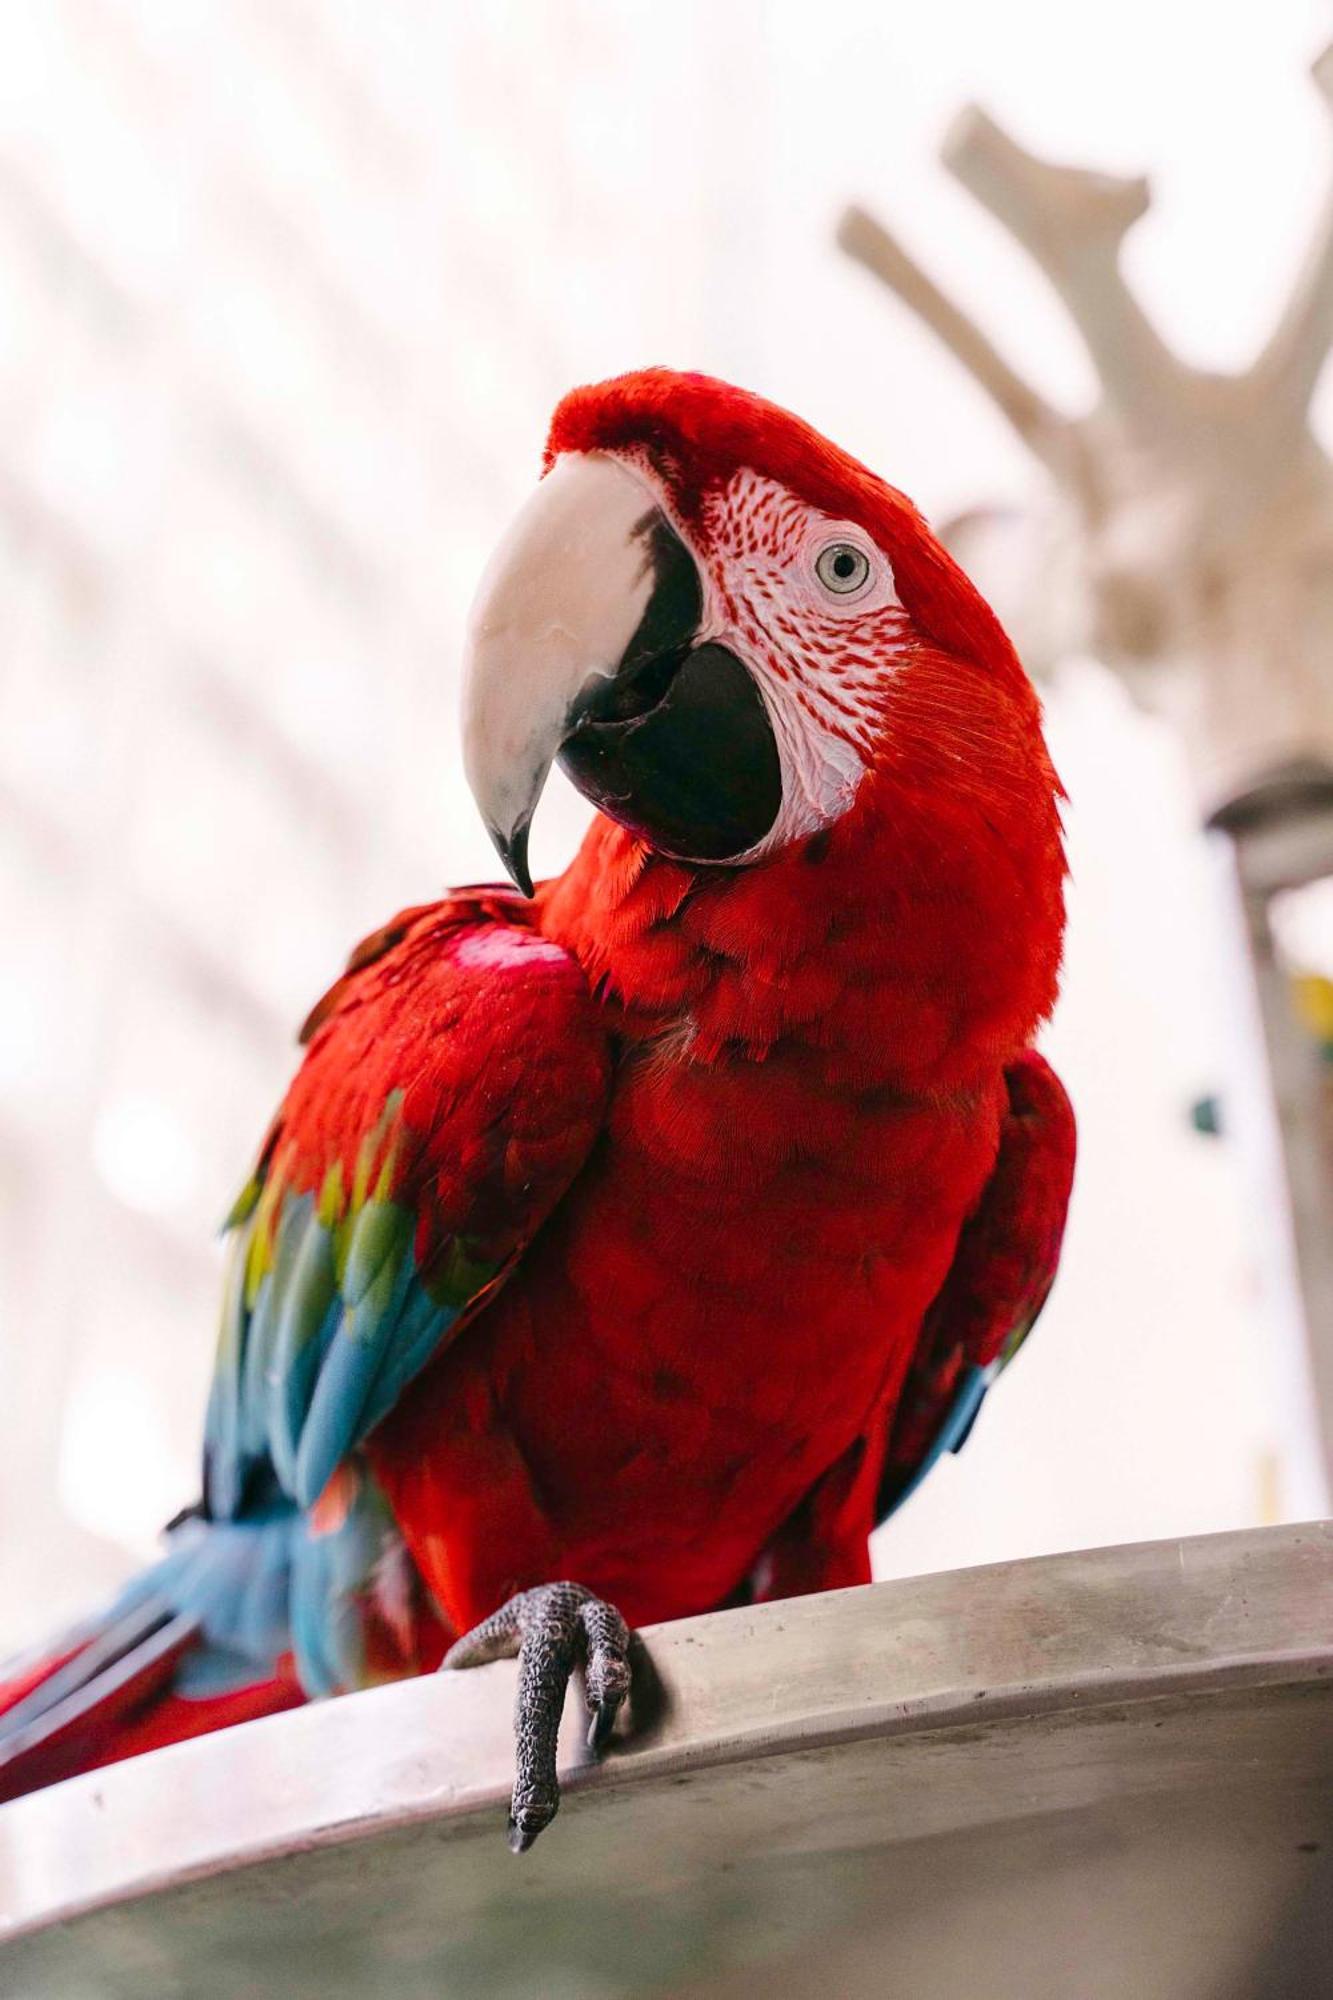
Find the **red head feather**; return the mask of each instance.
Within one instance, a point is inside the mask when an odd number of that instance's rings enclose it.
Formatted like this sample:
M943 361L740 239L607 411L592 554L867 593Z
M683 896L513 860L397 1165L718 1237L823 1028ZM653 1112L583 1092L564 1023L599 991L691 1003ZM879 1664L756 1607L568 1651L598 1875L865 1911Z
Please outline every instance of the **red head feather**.
M911 500L782 406L707 375L654 367L570 391L556 408L547 441L544 466L564 451L635 450L647 455L685 521L697 521L707 496L743 467L777 482L820 511L858 522L890 559L901 600L921 634L939 646L1027 683L1011 644L990 607L938 541Z
M779 405L706 376L653 368L570 392L554 412L545 465L564 452L607 451L645 460L695 542L708 548L711 502L741 471L778 484L807 506L860 527L889 559L897 596L911 627L884 662L882 724L867 777L851 805L807 850L802 842L761 868L719 871L696 907L733 936L752 931L752 950L810 942L849 894L866 914L868 962L857 972L874 998L863 1028L933 1067L937 1078L1021 1046L1054 1000L1063 927L1063 855L1058 803L1063 794L1044 745L1037 697L995 615L904 495ZM653 862L631 838L602 820L551 905L556 921L582 934L599 969L611 962L602 947L624 928L646 955L637 907L687 874L675 864ZM732 1033L759 989L750 980L727 1028ZM806 854L821 861L819 894L812 894ZM789 991L792 975L786 968L772 988ZM953 1043L947 1066L936 1040Z

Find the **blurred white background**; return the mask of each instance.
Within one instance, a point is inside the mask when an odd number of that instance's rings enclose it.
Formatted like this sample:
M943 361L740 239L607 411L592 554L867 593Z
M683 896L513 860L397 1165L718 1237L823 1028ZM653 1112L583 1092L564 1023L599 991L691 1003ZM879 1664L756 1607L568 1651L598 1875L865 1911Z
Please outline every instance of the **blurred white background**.
M496 873L460 775L455 714L460 625L481 560L534 476L547 415L566 386L652 361L712 370L790 404L912 494L931 516L1025 491L1029 466L990 405L907 315L832 249L832 223L849 196L876 203L1033 379L1073 407L1091 391L1077 342L1028 264L934 164L942 126L972 96L1039 152L1153 176L1156 206L1129 241L1129 272L1164 332L1189 358L1224 368L1248 360L1285 293L1329 169L1326 124L1305 72L1333 20L1307 0L1231 9L1155 0L1090 11L1055 0L939 0L929 9L784 0L557 0L465 5L459 0L12 0L0 17L0 1641L25 1639L150 1550L162 1519L193 1495L220 1259L214 1235L292 1065L291 1031L360 933L447 883ZM1046 1318L960 1458L941 1469L880 1541L883 1574L1306 1515L1323 1509L1293 1310L1235 1146L1191 1133L1186 1110L1202 1091L1253 1089L1253 1041L1227 936L1219 865L1198 833L1179 749L1093 661L1073 662L1048 700L1051 741L1071 796L1072 920L1065 999L1048 1041L1081 1115L1082 1159L1063 1275ZM571 851L582 809L566 794L539 821L533 857L548 872Z

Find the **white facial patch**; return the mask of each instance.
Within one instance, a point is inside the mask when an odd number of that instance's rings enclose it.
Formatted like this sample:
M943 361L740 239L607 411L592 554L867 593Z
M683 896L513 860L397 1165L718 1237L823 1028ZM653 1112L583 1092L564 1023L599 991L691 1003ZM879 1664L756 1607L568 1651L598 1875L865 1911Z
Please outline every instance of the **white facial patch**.
M772 830L743 860L753 860L830 823L851 805L882 719L885 687L910 622L899 600L889 560L859 525L823 515L778 483L746 469L736 473L708 508L709 550L701 637L729 646L746 662L762 692L775 731L783 770L783 806Z

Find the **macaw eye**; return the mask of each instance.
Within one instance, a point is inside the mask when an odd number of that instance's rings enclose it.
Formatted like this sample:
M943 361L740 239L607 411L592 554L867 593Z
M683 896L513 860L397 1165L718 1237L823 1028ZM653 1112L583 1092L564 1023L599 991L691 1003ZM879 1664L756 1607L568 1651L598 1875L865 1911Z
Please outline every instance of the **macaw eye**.
M814 564L816 576L825 589L836 596L847 596L860 590L870 578L871 566L869 559L857 545L844 541L829 543L819 553Z

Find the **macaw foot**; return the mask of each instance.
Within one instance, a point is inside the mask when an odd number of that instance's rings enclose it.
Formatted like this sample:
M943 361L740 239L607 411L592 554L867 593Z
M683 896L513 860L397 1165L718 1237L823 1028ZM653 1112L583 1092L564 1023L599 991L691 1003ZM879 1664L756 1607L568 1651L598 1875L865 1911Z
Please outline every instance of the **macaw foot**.
M568 1682L576 1665L582 1664L589 1715L588 1746L594 1753L603 1749L631 1687L630 1630L618 1610L575 1582L561 1581L523 1591L457 1641L444 1656L444 1669L463 1669L518 1655L519 1677L515 1716L516 1776L509 1820L509 1845L516 1854L528 1850L558 1811L557 1742Z

